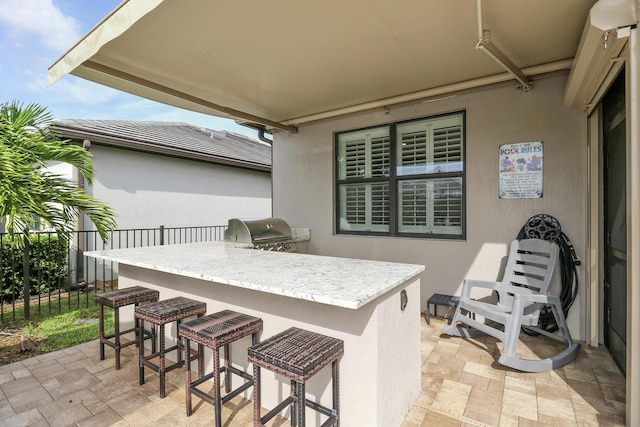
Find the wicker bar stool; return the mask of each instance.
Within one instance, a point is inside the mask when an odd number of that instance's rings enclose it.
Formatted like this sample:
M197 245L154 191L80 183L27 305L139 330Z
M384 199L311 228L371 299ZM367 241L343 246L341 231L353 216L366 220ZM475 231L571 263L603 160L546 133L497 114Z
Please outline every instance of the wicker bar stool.
M258 343L258 335L262 328L264 322L259 318L227 310L225 310L183 323L179 327L179 333L184 340L186 412L187 416L192 416L192 406L191 395L194 394L215 407L216 427L222 427L222 405L228 401L246 390L253 385L253 376L232 366L230 362L230 343L251 334L253 344ZM199 363L198 379L192 382L191 377L190 362L187 356L189 354L191 341L198 343L198 353L203 356L203 345L213 349L213 372L204 376L202 359ZM213 378L214 380L214 396L209 395L196 387ZM233 390L231 386L231 373L248 380ZM222 398L220 388L220 379L223 372L225 373L225 389L226 395ZM224 366L220 366L220 347L224 347Z
M139 354L139 385L145 384L144 371L145 365L158 373L160 378L160 397L165 398L165 373L183 366L184 362L182 355L183 347L179 333L177 344L169 348L165 348L165 325L172 322L176 322L178 331L182 319L192 316L202 317L206 311L206 303L183 297L176 297L149 304L135 307L135 316L139 321L139 328L143 329L145 321L151 322L153 329L159 328L159 351L155 353L155 347L152 354L145 356L144 341L140 337ZM177 350L177 362L167 365L166 360L166 353ZM197 352L193 352L188 358L192 360L197 359L200 363L201 357ZM158 358L158 363L153 362L154 358Z
M136 306L143 302L156 302L159 298L159 292L154 290L139 286L134 287L120 289L95 295L95 302L99 304L100 356L100 360L105 360L105 344L115 349L115 366L116 370L120 370L121 364L120 357L121 349L133 344L138 345L138 321L134 317L135 327L120 331L119 308L125 306L133 304ZM104 314L104 306L111 307L114 311L114 335L105 335ZM124 343L121 343L121 336L131 332L135 332L135 340ZM154 343L152 345L155 350L155 335L143 333L146 338L152 338Z
M344 352L344 344L341 340L316 333L296 328L291 328L248 348L248 360L254 364L254 388L253 392L254 408L254 427L264 427L264 424L289 405L291 406L291 426L305 427L305 408L309 407L329 417L321 426L339 426L339 360ZM260 393L260 367L270 370L291 380L291 395L262 417L260 415L261 402ZM305 384L307 380L328 364L332 364L332 388L333 408L328 408L318 403L306 400L305 393Z

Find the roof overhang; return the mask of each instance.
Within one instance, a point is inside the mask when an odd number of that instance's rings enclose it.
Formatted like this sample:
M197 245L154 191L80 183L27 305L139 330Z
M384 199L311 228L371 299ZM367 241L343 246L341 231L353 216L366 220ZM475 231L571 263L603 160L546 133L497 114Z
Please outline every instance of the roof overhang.
M53 127L63 138L76 141L88 149L94 144L104 146L172 157L236 167L270 173L272 169L270 164L257 162L238 155L233 156L217 154L200 150L161 143L158 136L147 139L139 137L135 138L112 134L108 132L98 132L54 121ZM180 139L171 135L167 135L163 138ZM186 123L182 126L191 126Z
M53 83L68 73L124 91L181 108L292 131L301 123L363 110L423 99L480 86L503 83L516 84L513 75L476 48L479 30L490 29L492 41L510 61L534 81L542 73L569 72L585 21L594 0L541 0L526 2L509 0L473 1L424 0L405 4L383 0L331 0L316 2L246 0L233 2L221 0L126 0L49 68L49 82ZM483 11L480 23L478 10Z

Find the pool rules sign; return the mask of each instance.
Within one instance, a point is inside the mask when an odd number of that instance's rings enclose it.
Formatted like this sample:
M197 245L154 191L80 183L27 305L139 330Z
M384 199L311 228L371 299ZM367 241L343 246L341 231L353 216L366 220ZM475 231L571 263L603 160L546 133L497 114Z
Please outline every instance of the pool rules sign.
M499 198L504 199L541 198L543 194L543 145L542 141L502 144L499 149Z

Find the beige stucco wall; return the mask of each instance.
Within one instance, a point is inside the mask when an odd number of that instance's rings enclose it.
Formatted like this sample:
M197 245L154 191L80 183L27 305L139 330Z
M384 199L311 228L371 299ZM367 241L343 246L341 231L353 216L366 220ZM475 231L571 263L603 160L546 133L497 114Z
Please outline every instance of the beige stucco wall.
M516 90L515 85L483 90L411 105L390 107L389 111L374 111L300 126L298 134L275 133L273 149L273 215L284 218L294 227L310 227L312 240L302 248L316 254L423 264L427 267L421 278L421 307L425 309L427 299L434 293L458 294L464 278L495 280L503 257L507 254L507 246L528 218L537 213L547 213L556 217L574 244L579 258L585 260L586 203L586 117L577 111L562 106L562 98L567 76L536 80L533 90L526 93ZM399 238L360 237L334 234L334 132L354 129L466 109L466 174L467 239L463 241ZM498 151L500 144L544 140L544 196L540 199L499 200L498 195ZM585 339L585 300L584 265L578 269L580 280L579 296L570 313L568 321L574 338Z
M93 144L91 149L95 172L95 180L92 189L93 195L111 206L118 214L118 228L155 228L161 225L168 227L184 227L210 225L226 225L229 218L240 217L271 217L271 182L270 173L246 169L108 147Z

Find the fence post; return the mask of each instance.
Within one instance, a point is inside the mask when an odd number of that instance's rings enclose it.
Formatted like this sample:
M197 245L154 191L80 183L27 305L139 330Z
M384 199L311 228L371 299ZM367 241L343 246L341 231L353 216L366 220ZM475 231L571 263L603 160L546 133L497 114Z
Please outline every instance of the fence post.
M160 245L164 245L164 233L165 227L164 225L160 225Z
M30 262L30 258L29 254L30 250L29 231L26 228L23 233L24 246L23 253L23 279L24 287L23 285L24 295L24 316L26 320L30 320L30 271L29 266Z

